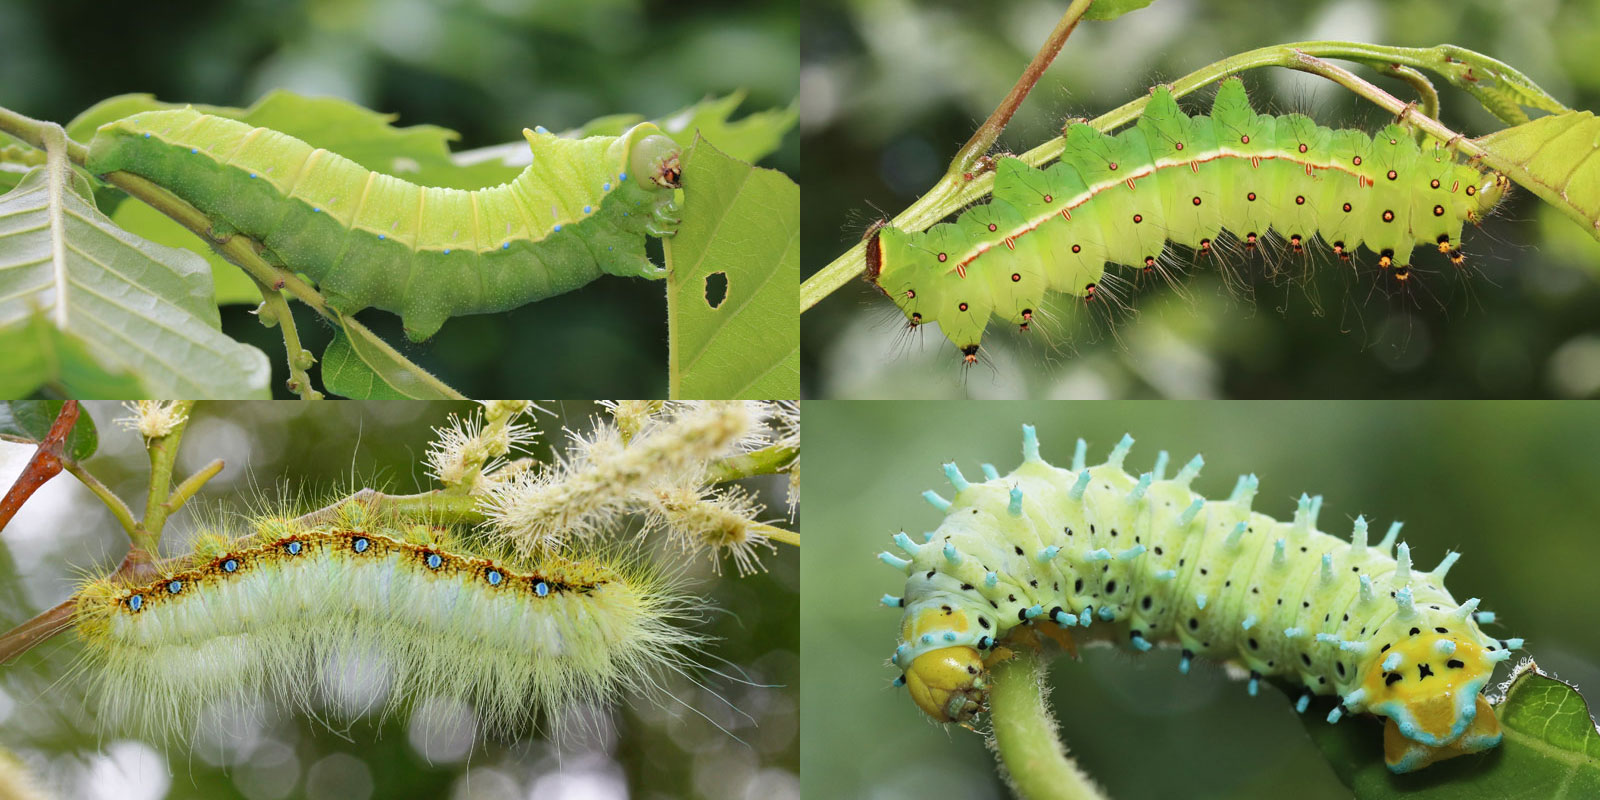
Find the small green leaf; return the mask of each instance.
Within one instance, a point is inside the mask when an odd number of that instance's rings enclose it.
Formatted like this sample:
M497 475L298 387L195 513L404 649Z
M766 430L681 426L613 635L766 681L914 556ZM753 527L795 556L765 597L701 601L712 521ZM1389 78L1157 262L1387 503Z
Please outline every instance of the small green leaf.
M1103 20L1111 20L1133 11L1141 9L1151 4L1154 0L1096 0L1084 15L1084 19Z
M25 438L35 442L42 441L49 431L66 402L61 400L18 400L6 402L0 409L0 434ZM80 407L78 417L65 443L64 455L72 461L82 461L93 455L98 446L98 434L93 421L86 408Z
M1600 736L1584 699L1572 686L1543 673L1531 664L1516 675L1502 701L1494 706L1505 736L1500 746L1486 753L1461 756L1403 775L1390 774L1382 758L1382 727L1369 719L1354 719L1330 726L1313 712L1304 715L1306 727L1342 782L1361 800L1502 800L1525 797L1546 800L1571 800L1600 797Z
M668 244L668 301L671 396L676 399L723 398L782 399L799 397L798 276L799 188L782 173L753 166L729 157L699 138L684 156L683 179L685 197L681 228Z
M466 399L463 395L403 358L395 350L353 319L341 317L341 329L335 331L333 340L325 350L321 360L321 373L324 386L328 391L352 399Z
M1600 160L1590 158L1600 143L1600 121L1590 111L1573 111L1543 117L1527 123L1504 129L1474 141L1489 153L1485 160L1515 181L1583 225L1590 235L1600 240Z
M266 397L270 369L264 353L221 333L208 266L191 253L150 243L116 226L85 200L75 174L63 167L53 179L51 166L35 169L14 190L0 198L0 280L0 351L11 355L0 361L0 396L25 397L47 384L76 397L135 397L234 398Z
M745 99L745 92L738 91L721 98L708 99L659 120L658 124L686 149L694 144L696 133L730 157L754 163L777 150L784 136L798 122L798 108L795 104L783 109L770 109L749 114L733 122L728 120Z

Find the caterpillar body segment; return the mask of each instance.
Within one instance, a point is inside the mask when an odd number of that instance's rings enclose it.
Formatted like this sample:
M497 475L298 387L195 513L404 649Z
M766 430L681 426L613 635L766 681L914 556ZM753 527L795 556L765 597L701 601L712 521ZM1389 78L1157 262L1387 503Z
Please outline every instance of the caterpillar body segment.
M238 230L261 241L270 257L314 280L338 310L349 314L371 305L401 314L411 339L428 339L450 316L501 311L576 289L605 274L646 278L662 276L644 253L645 235L670 235L676 223L672 192L678 181L678 146L653 125L643 122L618 137L561 138L543 131L523 131L534 153L533 163L508 184L474 191L421 186L366 169L352 161L279 132L187 109L145 112L101 126L91 143L87 168L101 174L123 169L167 188L211 218L219 234Z
M1370 137L1360 131L1327 129L1302 115L1274 116L1255 113L1237 77L1222 82L1209 116L1185 116L1166 87L1157 87L1137 124L1112 137L1079 122L1065 129L1065 150L1056 163L1038 170L1013 157L998 158L992 199L922 233L881 227L869 236L868 278L893 300L913 325L938 321L944 334L972 360L990 316L1024 325L1039 308L1046 292L1061 292L1093 300L1108 262L1146 270L1159 263L1168 241L1208 254L1224 229L1252 250L1271 232L1302 252L1316 239L1343 258L1364 247L1377 255L1378 266L1402 277L1416 245L1436 248L1460 263L1458 246L1465 221L1476 223L1498 203L1509 184L1505 177L1459 161L1439 142L1420 149L1408 129L1391 124Z
M1347 714L1372 714L1386 719L1385 760L1394 772L1410 772L1442 759L1492 748L1500 742L1500 726L1482 693L1496 664L1509 659L1522 640L1496 640L1478 628L1477 599L1458 603L1442 583L1455 554L1431 571L1414 569L1407 544L1394 545L1398 525L1374 546L1360 518L1348 538L1337 538L1316 528L1321 499L1303 496L1292 519L1282 522L1251 508L1259 482L1244 475L1228 499L1206 499L1188 487L1199 470L1199 458L1170 480L1158 469L1136 477L1122 467L1132 440L1126 436L1105 462L1067 470L1039 459L1032 428L1025 428L1025 461L1010 474L970 483L948 464L956 490L937 529L916 541L902 533L894 541L905 558L890 563L907 574L899 643L892 658L918 706L939 722L967 723L986 708L989 676L985 664L1021 635L1105 639L1145 652L1158 644L1182 650L1182 670L1198 655L1236 663L1249 673L1251 695L1262 678L1273 677L1304 687L1300 710L1313 694L1338 697L1330 723Z

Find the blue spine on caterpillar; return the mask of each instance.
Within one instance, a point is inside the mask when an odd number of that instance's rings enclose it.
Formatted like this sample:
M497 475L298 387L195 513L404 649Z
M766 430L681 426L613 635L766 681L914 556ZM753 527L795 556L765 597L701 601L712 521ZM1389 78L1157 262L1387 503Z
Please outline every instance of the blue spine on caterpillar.
M1209 500L1190 489L1204 462L1198 455L1169 479L1165 451L1150 472L1132 476L1122 466L1134 441L1126 435L1102 464L1088 466L1081 439L1070 469L1053 466L1041 459L1033 427L1024 425L1024 462L1005 477L986 463L983 482L969 482L953 462L944 466L955 496L923 495L946 516L938 528L915 541L903 532L893 538L902 556L886 551L879 559L907 573L904 597L885 596L884 604L905 608L894 662L918 706L939 722L966 723L986 708L989 666L1023 633L1115 640L1142 652L1158 644L1181 649L1183 672L1197 655L1228 661L1248 669L1252 696L1265 676L1304 687L1296 705L1303 713L1313 695L1337 696L1330 723L1352 713L1385 717L1385 758L1393 772L1414 771L1442 759L1493 748L1501 739L1499 723L1483 692L1497 663L1508 660L1521 639L1499 640L1484 634L1478 624L1494 620L1474 598L1458 604L1442 584L1458 554L1450 553L1431 571L1415 570L1397 522L1376 545L1369 544L1367 522L1358 518L1347 541L1316 529L1321 498L1302 495L1292 520L1285 522L1251 510L1259 482L1254 475L1241 476L1227 499Z

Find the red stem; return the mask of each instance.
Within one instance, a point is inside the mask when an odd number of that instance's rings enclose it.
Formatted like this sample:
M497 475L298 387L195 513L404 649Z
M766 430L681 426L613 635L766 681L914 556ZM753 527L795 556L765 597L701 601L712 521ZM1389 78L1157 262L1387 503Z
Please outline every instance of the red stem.
M0 501L0 530L4 529L22 506L38 488L62 471L62 458L65 441L80 414L77 400L67 400L46 436L40 441L33 457L7 493Z

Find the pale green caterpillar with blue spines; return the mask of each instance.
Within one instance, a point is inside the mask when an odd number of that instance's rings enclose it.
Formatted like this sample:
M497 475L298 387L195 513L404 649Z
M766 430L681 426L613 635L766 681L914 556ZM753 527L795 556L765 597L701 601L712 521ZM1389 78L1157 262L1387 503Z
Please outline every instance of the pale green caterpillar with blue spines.
M347 314L372 306L401 313L408 336L418 341L431 337L449 316L502 311L576 289L606 274L650 278L665 276L645 254L645 236L672 236L677 224L674 190L680 185L679 146L652 123L640 123L621 135L566 139L540 129L523 131L533 151L533 162L508 184L474 191L421 186L362 168L354 162L279 132L187 109L147 111L101 126L90 144L87 169L99 174L125 170L163 186L207 215L218 237L239 231L261 242L269 258L314 280L335 308Z
M1415 771L1439 760L1495 748L1502 738L1494 710L1482 694L1496 666L1524 642L1487 636L1478 626L1495 620L1475 599L1457 603L1442 582L1458 555L1450 552L1433 571L1415 571L1397 522L1377 545L1369 545L1367 522L1358 518L1347 542L1316 529L1322 499L1302 495L1292 520L1284 523L1252 509L1259 483L1253 475L1241 476L1226 500L1209 500L1189 488L1204 464L1199 455L1168 479L1163 451L1152 470L1134 478L1122 467L1133 443L1126 435L1102 464L1088 465L1082 439L1069 469L1044 462L1033 427L1024 425L1023 464L1006 476L983 464L984 482L969 482L953 462L944 466L954 499L924 493L945 519L918 542L902 532L893 538L903 556L884 551L879 558L907 575L903 596L885 595L883 604L905 610L893 662L916 704L936 721L966 723L987 708L989 665L1036 638L1118 641L1142 652L1162 643L1182 649L1181 671L1200 655L1237 663L1250 673L1249 692L1256 695L1260 679L1273 677L1303 687L1295 707L1304 713L1314 695L1337 696L1329 723L1351 713L1385 717L1385 760L1393 772Z

